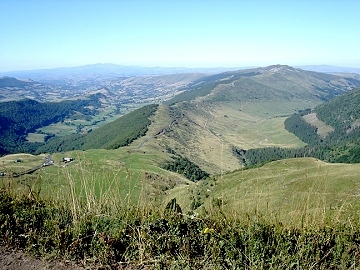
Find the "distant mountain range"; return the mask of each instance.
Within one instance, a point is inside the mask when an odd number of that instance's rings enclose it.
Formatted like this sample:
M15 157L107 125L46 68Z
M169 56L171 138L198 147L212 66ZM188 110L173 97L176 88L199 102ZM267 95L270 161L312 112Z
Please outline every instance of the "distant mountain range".
M213 74L228 71L232 71L252 68L254 67L224 67L202 68L170 67L152 67L130 66L111 64L95 64L91 65L87 65L75 67L68 67L48 69L26 70L4 72L0 72L0 76L10 76L18 78L29 78L36 80L62 79L69 77L90 78L94 78L98 77L107 78L134 76L155 75L190 73L211 73ZM322 65L309 65L305 66L296 66L299 68L306 70L327 73L355 73L360 75L360 68L353 68Z
M326 73L355 73L360 75L360 68L344 67L333 66L327 65L306 65L304 66L295 66L304 70L319 72Z
M0 76L10 76L18 78L31 78L37 80L61 79L78 77L79 78L95 78L100 77L107 79L118 77L143 76L164 75L170 74L193 73L217 73L232 70L236 70L240 68L196 68L174 67L151 67L131 66L127 66L112 64L94 64L92 65L87 65L83 66L48 69L13 71L7 72L0 72Z

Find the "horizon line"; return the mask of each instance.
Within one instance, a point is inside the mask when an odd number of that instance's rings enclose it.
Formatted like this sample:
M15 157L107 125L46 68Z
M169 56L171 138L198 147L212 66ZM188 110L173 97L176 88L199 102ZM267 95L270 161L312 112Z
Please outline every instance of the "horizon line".
M205 69L203 70L210 69L245 69L266 67L279 65L284 66L297 67L301 68L302 67L326 67L341 68L356 69L360 69L360 66L333 65L329 64L298 64L294 65L288 64L279 64L281 63L266 65L243 65L245 66L239 65L240 66L234 65L213 65L209 66L209 65L200 66L170 65L145 65L147 64L142 65L120 64L105 62L104 63L98 62L99 63L90 64L62 66L52 67L44 67L36 68L22 69L0 70L0 73L22 72L39 71L77 68L95 66L102 66L109 65L121 67L130 67L156 69L154 68L173 69Z

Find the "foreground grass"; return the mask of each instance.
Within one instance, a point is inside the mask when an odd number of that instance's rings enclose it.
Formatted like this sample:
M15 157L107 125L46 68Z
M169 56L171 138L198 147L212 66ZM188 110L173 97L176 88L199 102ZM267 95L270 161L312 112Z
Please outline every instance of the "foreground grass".
M174 199L165 209L155 209L147 206L139 207L116 205L105 205L92 209L79 205L80 212L75 213L71 206L54 201L13 194L3 188L0 193L0 239L3 244L24 249L31 253L53 259L68 259L76 261L86 267L95 268L103 267L116 268L127 266L152 269L235 269L357 269L360 265L360 230L358 224L341 223L310 227L298 228L286 226L278 222L270 222L259 215L245 215L240 218L224 214L220 207L214 211L198 215L190 212L184 215Z

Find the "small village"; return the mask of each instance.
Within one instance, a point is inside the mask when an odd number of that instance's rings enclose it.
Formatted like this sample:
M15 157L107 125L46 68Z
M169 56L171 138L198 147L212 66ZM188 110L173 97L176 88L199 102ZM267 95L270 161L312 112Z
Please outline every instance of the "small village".
M41 164L36 166L29 169L18 172L9 172L2 170L0 172L0 177L4 177L13 178L28 174L31 174L36 171L44 167L47 167L53 165L61 167L65 167L67 165L71 162L75 160L75 158L71 157L64 157L59 165L56 165L54 161L51 156L52 155L48 155L44 158L44 162ZM22 163L24 159L14 159L14 163Z

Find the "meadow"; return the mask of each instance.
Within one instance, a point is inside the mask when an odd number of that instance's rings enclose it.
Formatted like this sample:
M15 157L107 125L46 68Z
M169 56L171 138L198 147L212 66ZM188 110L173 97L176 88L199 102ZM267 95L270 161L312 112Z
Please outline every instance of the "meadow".
M14 178L9 177L5 177L1 180L11 186L13 190L21 191L25 194L36 194L46 199L64 200L65 201L70 200L69 195L71 192L78 201L87 201L89 209L94 207L98 201L97 199L106 198L105 200L112 198L116 198L121 205L128 204L149 203L143 199L154 201L159 199L164 192L177 184L188 182L185 178L159 168L159 164L163 159L154 153L141 151L125 147L117 150L108 150L102 149L82 151L74 151L63 153L58 153L51 155L54 165L44 167L30 175L26 175ZM0 171L5 171L9 176L13 172L18 173L42 164L46 155L39 155L15 154L0 158L1 167ZM67 163L62 162L64 157L69 157L74 158L74 161ZM21 159L21 163L14 163L15 159Z

